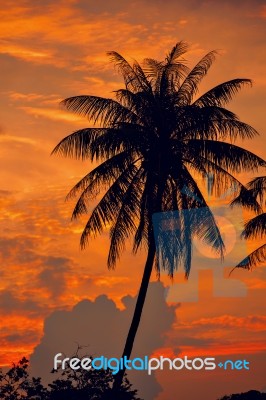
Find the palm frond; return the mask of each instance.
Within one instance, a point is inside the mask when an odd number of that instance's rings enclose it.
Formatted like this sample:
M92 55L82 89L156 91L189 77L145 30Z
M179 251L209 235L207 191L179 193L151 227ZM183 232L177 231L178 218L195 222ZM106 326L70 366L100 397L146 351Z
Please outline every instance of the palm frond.
M253 193L254 197L257 197L260 204L263 205L263 201L265 198L264 205L266 205L266 176L260 176L262 177L257 177L252 180L247 184L247 188Z
M192 221L193 233L202 239L205 243L209 245L220 254L221 258L223 258L224 250L225 249L223 240L213 214L211 210L208 206L203 194L195 180L188 170L184 166L183 171L183 181L187 186L190 192L190 193L194 193L195 197L186 196L186 203L182 203L182 209L194 210L192 215L197 221ZM181 198L184 199L184 196Z
M239 173L243 171L257 171L259 167L266 167L266 162L261 158L255 154L236 145L216 140L189 140L189 145L193 149L194 153L206 159L219 166L225 170L231 171L231 173Z
M181 106L175 105L175 118L178 123L173 130L172 138L176 137L178 139L218 139L223 140L228 139L232 141L236 140L238 137L242 139L248 138L252 138L259 133L251 126L239 120L235 114L225 108L214 106L207 106L202 108L195 106Z
M179 171L173 172L174 180L172 188L172 195L175 196L175 202L176 210L171 210L163 209L164 212L158 214L158 217L154 216L154 223L157 227L156 231L157 255L161 268L167 271L172 278L174 273L181 265L184 268L186 277L188 278L191 266L192 250L192 238L196 236L201 240L212 247L223 259L224 249L224 243L214 217L211 211L207 205L203 195L194 179L183 166ZM188 188L188 193L183 189Z
M195 95L198 91L198 86L201 81L206 75L208 71L215 59L217 52L215 51L211 51L200 60L187 76L176 94L176 98L179 105L187 105L191 103Z
M152 96L152 87L148 77L147 76L145 72L145 71L135 59L132 67L134 72L135 72L136 76L138 76L142 83L143 93L147 94Z
M98 123L106 128L112 126L116 123L120 121L133 121L138 122L138 117L134 113L114 100L109 98L104 98L96 96L84 95L79 95L81 96L76 96L65 99L60 103L67 109L77 114L85 116L91 121L95 124Z
M134 142L135 144L135 152L140 151L142 147L145 148L145 138L147 134L141 125L128 123L117 123L115 128L87 128L76 131L63 139L55 148L52 153L74 158L85 160L86 159L90 159L91 161L110 158L122 151L129 151L130 153L134 152Z
M113 62L119 71L123 76L126 88L135 92L141 91L150 90L150 86L145 74L141 69L141 68L136 62L133 68L125 58L115 51L111 51L106 54L110 57L111 62Z
M259 264L264 263L266 262L266 244L263 244L258 248L251 253L240 262L230 273L231 274L235 268L240 268L248 270L252 270L253 267L257 267Z
M193 104L200 107L211 106L223 106L229 102L239 91L243 86L248 85L252 86L252 82L250 79L246 79L242 78L243 79L234 79L220 84L208 91L197 99Z
M67 201L78 195L78 193L85 191L89 188L92 198L96 197L101 187L103 189L111 184L123 171L127 169L129 165L135 161L134 156L133 158L132 153L124 151L104 161L92 170L86 175L71 189L66 198Z
M145 60L145 70L151 78L151 80L155 94L163 97L167 95L173 91L177 90L180 86L181 82L189 72L189 68L185 64L185 60L181 56L186 53L189 47L187 43L183 41L179 41L171 50L166 57L165 62L159 64L156 60L148 59Z
M161 73L164 66L164 64L162 61L158 61L154 59L149 58L145 58L143 62L144 67L143 68L144 72L147 77L153 85L154 88L154 83L155 83L158 77Z
M161 71L161 74L158 75L157 80L155 86L155 90L157 94L161 97L165 97L179 89L182 81L189 72L189 68L182 62L175 62L164 65Z
M154 211L151 205L151 199L154 198L154 194L156 190L154 183L151 178L151 175L146 167L146 175L144 181L143 192L140 200L139 207L137 214L138 223L136 231L134 236L133 247L133 253L136 254L139 248L141 248L143 244L149 245L149 239L150 235L153 235L152 220L152 215Z
M266 213L263 213L256 216L247 222L242 233L242 237L245 239L250 239L260 237L262 238L266 233Z
M186 159L184 157L184 161L188 169L192 169L195 173L201 173L203 179L209 178L207 176L212 176L212 183L211 187L208 187L208 191L209 195L214 195L220 198L225 198L234 196L238 192L243 188L243 184L235 177L228 171L224 169L220 166L203 157L196 153L189 152L190 157Z
M257 196L255 195L254 191L250 190L243 186L240 191L239 195L235 197L235 198L230 204L231 207L237 206L241 206L245 208L255 212L256 213L260 213L262 212L262 208L256 199Z
M168 64L172 64L176 62L179 58L189 50L189 46L187 42L183 41L180 41L176 43L176 44L168 54L167 53L166 59L166 63Z
M114 223L110 230L110 245L108 257L107 264L109 268L114 268L116 262L125 246L125 241L130 235L136 231L136 209L138 209L143 189L143 183L141 180L141 175L143 174L143 170L141 167L135 175L123 196L123 202L121 205L121 207Z
M262 176L260 177L256 177L250 181L247 185L247 186L250 190L254 190L256 192L265 192L266 190L266 176Z
M115 90L115 95L118 101L124 106L130 110L135 114L138 115L139 125L148 127L152 122L152 116L154 112L152 105L156 106L153 96L148 93L144 92L134 93L126 89L121 89L116 91Z
M84 159L88 158L92 159L91 153L90 151L91 145L95 140L98 137L106 132L106 128L85 128L74 132L61 140L53 150L51 154L58 154L67 157L79 159L85 160Z
M84 248L88 243L88 241L91 236L95 237L96 235L101 233L106 226L112 224L115 220L123 203L123 199L126 192L131 183L132 180L137 173L138 169L133 163L126 171L121 174L107 191L93 210L89 218L81 236L81 247Z
M68 194L66 200L72 199L72 198L77 196L81 192L74 209L72 215L72 219L75 219L88 212L87 203L91 201L97 197L101 190L106 190L125 172L135 164L135 161L129 153L125 152L123 153L119 153L118 155L111 158L102 163L81 179L71 190Z
M133 154L140 156L145 149L148 145L148 134L140 125L129 124L124 123L119 125L117 129L107 129L105 133L95 139L92 143L90 148L92 159L99 160L110 158L118 153L123 151L127 151Z

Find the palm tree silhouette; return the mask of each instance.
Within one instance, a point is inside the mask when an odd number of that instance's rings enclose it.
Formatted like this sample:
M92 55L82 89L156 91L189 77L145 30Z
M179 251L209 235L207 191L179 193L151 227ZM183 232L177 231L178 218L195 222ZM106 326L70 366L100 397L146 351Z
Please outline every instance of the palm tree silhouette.
M105 192L91 213L81 236L81 247L85 248L90 237L101 233L105 227L110 227L110 246L108 258L108 268L114 268L128 238L133 236L133 250L135 254L143 244L147 249L147 258L133 317L122 356L130 357L140 320L153 265L160 270L156 249L152 217L154 213L179 210L180 228L174 230L171 251L166 251L161 247L157 253L165 256L163 267L172 275L177 267L182 264L188 277L191 263L191 239L193 235L199 235L222 255L224 245L214 218L196 181L195 173L204 176L212 173L213 187L217 195L233 183L240 187L240 182L232 175L241 171L254 171L265 162L255 154L231 143L237 138L251 138L258 133L250 126L239 120L236 115L224 107L243 86L252 84L249 79L235 79L218 85L196 99L199 84L207 73L215 58L216 51L210 52L190 71L183 57L188 50L188 44L182 41L175 45L164 61L145 59L142 67L135 60L132 65L117 52L108 53L124 80L125 88L115 91L115 99L84 95L67 98L62 103L69 110L87 117L95 126L79 130L64 138L52 152L84 160L98 161L98 165L78 182L69 193L68 197L79 196L73 212L73 219L89 212L87 204L101 192ZM116 377L114 390L119 388L124 374L124 369ZM190 219L181 210L200 210L199 214L193 213ZM186 194L184 187L195 195L191 197Z
M258 214L247 222L242 233L242 238L247 239L265 238L266 230L266 214L263 210L266 204L266 176L262 176L255 178L247 184L247 187L242 187L238 196L232 201L231 206L240 205ZM239 263L235 268L243 268L249 270L261 263L266 261L266 244L264 243L252 252Z

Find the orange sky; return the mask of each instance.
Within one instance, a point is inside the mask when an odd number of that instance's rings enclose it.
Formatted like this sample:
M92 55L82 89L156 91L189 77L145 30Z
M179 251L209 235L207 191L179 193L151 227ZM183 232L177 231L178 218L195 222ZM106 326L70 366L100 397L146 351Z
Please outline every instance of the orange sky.
M2 351L0 363L6 365L32 352L41 339L44 319L57 310L70 309L83 298L93 299L104 293L122 309L121 297L128 295L136 296L144 261L144 252L134 258L129 251L124 254L115 271L108 271L106 265L108 245L108 232L93 242L85 252L79 250L79 237L85 220L73 223L70 219L73 203L65 203L64 199L70 188L91 167L86 163L49 156L52 150L61 138L79 128L86 126L86 120L72 115L59 107L59 101L72 95L89 94L112 97L112 91L122 86L121 80L106 57L106 51L115 50L127 57L141 61L145 57L164 58L166 52L179 40L186 40L192 45L187 57L191 65L210 50L218 49L220 54L202 85L202 91L220 82L237 77L251 78L254 83L252 89L246 87L228 107L258 130L261 136L240 144L265 158L265 99L266 87L265 64L265 38L266 2L259 0L233 1L189 0L185 2L154 0L138 1L100 0L96 2L83 0L49 1L8 0L0 9L0 68L1 72L0 145L1 188L0 193L0 254L1 262L0 301L1 327L0 340ZM248 295L242 298L216 298L212 292L212 273L208 270L200 271L200 285L199 300L193 303L183 302L176 310L176 320L164 336L164 343L154 353L231 355L237 357L241 354L252 359L254 367L243 379L236 377L234 385L218 371L204 400L213 400L227 392L266 388L262 372L265 367L265 308L265 265L251 272L236 271L233 277L246 283ZM204 390L206 377L184 377L182 385L175 375L164 373L155 375L162 388L155 400L175 399L178 393L185 399L187 378L194 382L189 391L191 396ZM167 277L162 276L165 285L171 284ZM244 182L252 176L242 176ZM179 273L177 281L183 280Z

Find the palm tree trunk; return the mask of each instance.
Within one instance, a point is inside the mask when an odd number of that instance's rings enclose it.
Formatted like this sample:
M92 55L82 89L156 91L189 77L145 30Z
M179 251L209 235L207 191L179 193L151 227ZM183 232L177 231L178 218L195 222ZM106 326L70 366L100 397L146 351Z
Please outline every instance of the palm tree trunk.
M140 321L146 296L151 274L154 261L156 248L155 245L155 241L153 235L151 236L148 253L143 275L141 284L135 308L133 317L125 345L122 357L126 356L128 360L130 358L134 342L136 336ZM118 372L115 376L113 387L113 391L118 391L122 384L123 378L125 371L125 367Z

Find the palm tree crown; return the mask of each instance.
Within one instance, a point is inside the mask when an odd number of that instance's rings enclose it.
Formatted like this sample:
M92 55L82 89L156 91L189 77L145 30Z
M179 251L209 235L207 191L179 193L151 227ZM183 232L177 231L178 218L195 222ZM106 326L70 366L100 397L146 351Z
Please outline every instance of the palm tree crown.
M111 226L110 233L111 244L108 259L108 266L113 268L128 236L134 234L134 252L143 242L149 245L152 235L152 213L208 206L193 176L195 171L201 174L212 173L216 184L216 191L221 192L224 186L233 181L238 183L232 174L245 170L255 170L264 163L259 157L229 142L237 138L251 138L257 133L252 127L240 121L235 114L223 107L243 85L251 84L250 79L236 79L220 84L195 100L199 83L208 71L215 57L215 50L209 53L190 71L181 57L189 50L187 44L179 41L162 63L152 59L146 59L142 68L136 61L132 66L119 54L115 52L108 53L124 78L125 88L115 91L116 100L86 95L67 98L62 102L67 109L86 116L101 127L86 128L76 131L61 141L53 152L73 157L101 161L100 165L79 181L69 193L69 197L79 195L73 214L74 218L88 212L88 202L98 194L102 188L107 190L91 214L81 237L81 246L85 247L90 236L101 233L105 226ZM205 239L221 252L223 244L215 223L210 224L211 213L205 214L206 222L201 224L200 230L204 229ZM185 184L200 202L181 192ZM184 261L180 255L180 247L176 247L176 260ZM169 272L173 274L173 265L166 262ZM188 275L190 266L187 261L185 268ZM187 253L187 247L182 255Z

